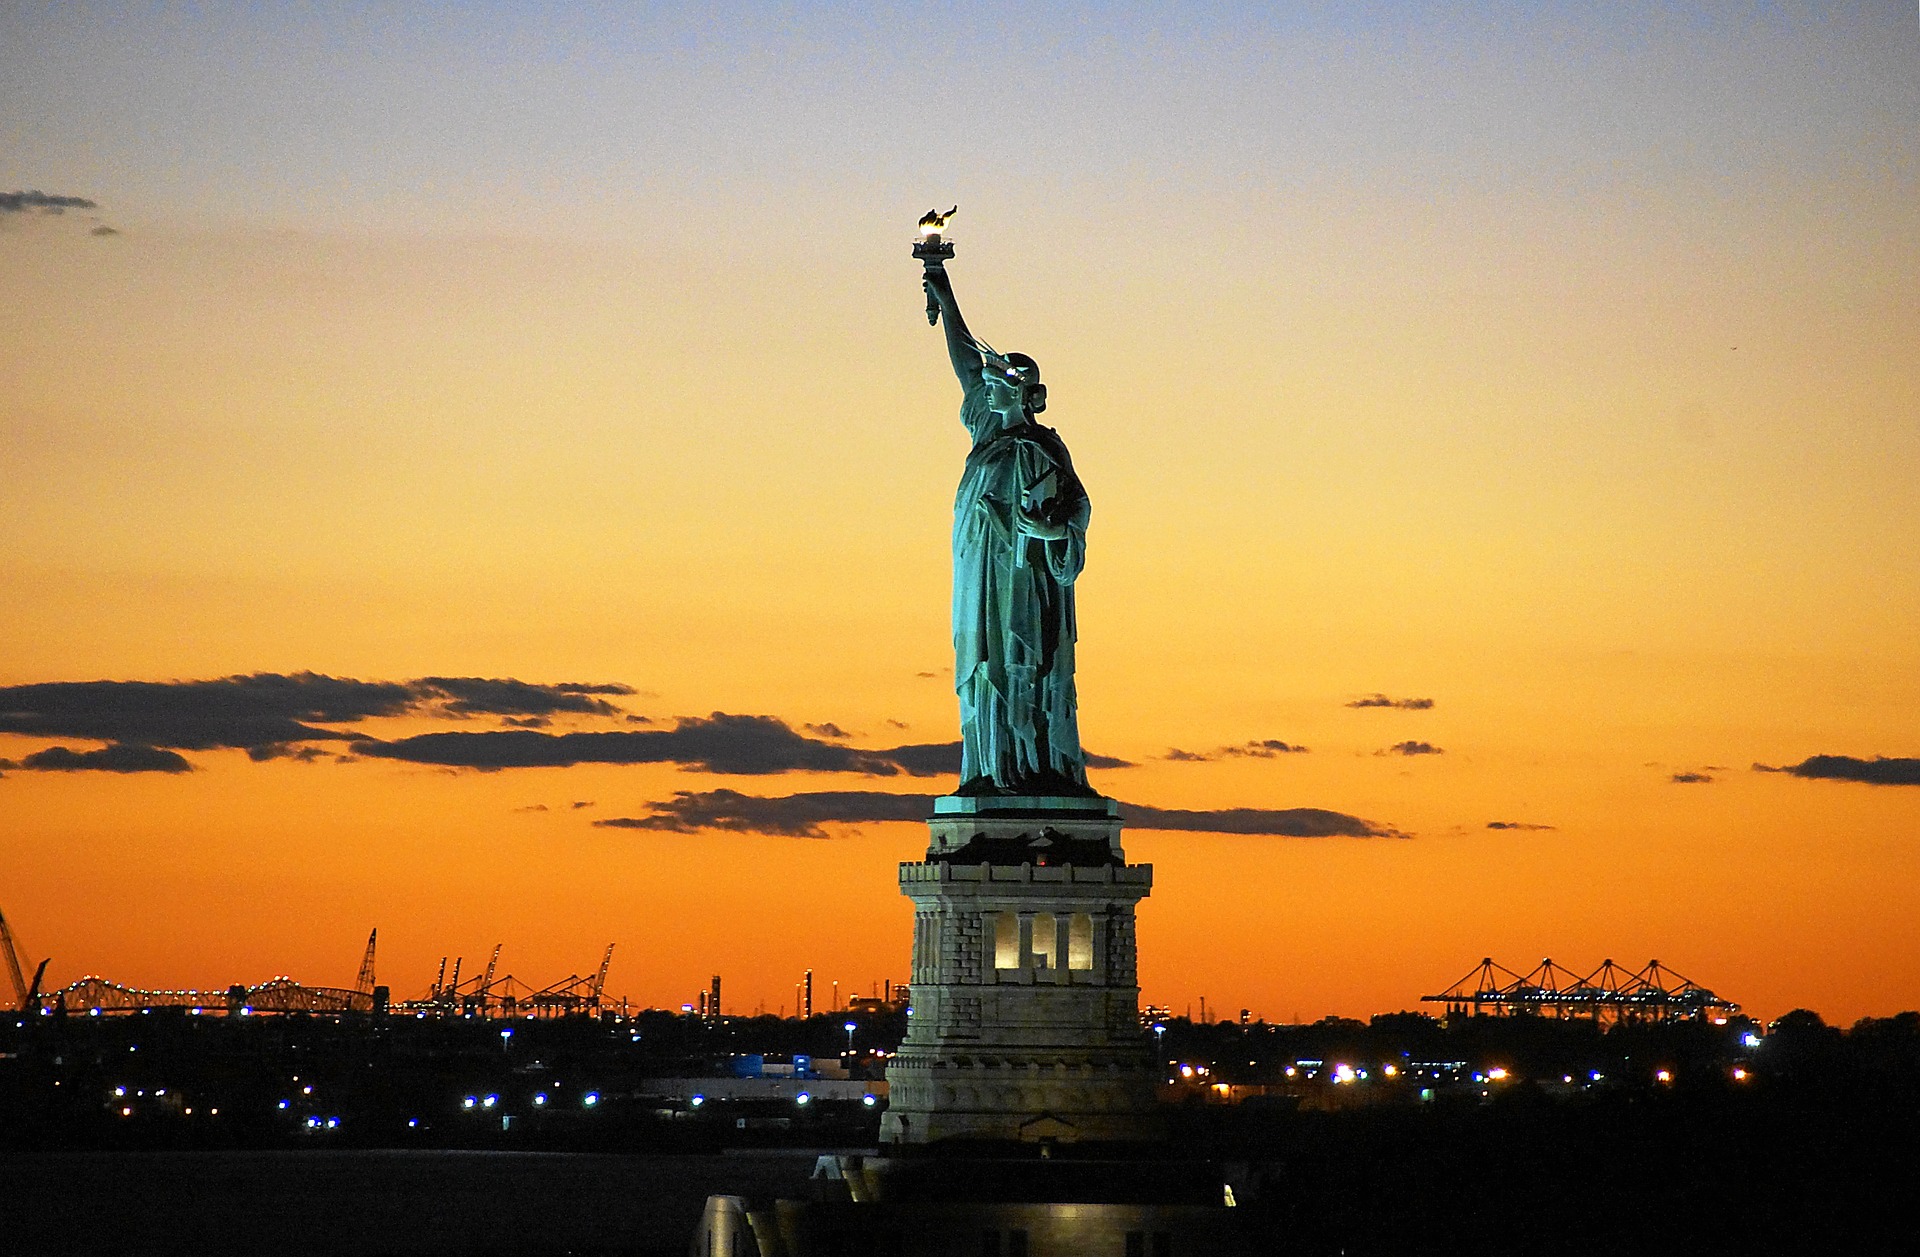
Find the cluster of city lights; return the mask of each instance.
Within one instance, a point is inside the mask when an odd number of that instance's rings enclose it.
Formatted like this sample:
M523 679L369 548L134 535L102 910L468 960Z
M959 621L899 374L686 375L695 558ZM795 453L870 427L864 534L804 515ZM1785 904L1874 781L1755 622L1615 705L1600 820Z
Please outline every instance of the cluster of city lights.
M126 1100L130 1097L138 1099L146 1098L150 1095L155 1098L166 1098L169 1093L167 1088L155 1088L150 1091L144 1088L129 1089L125 1084L114 1087L112 1094L116 1100ZM119 1115L123 1117L133 1117L135 1110L131 1104L118 1105ZM196 1110L191 1106L183 1106L182 1110L185 1115L193 1116ZM212 1107L206 1110L208 1116L218 1115L219 1111L218 1107ZM176 1101L181 1097L176 1093ZM56 1080L55 1085L60 1085Z
M1325 1072L1332 1085L1351 1085L1370 1080L1373 1071L1344 1062L1335 1062L1329 1070L1321 1060L1301 1060L1283 1068L1284 1078L1315 1080ZM1456 1076L1465 1069L1466 1062L1448 1062L1441 1068L1411 1068L1404 1070L1391 1063L1381 1066L1377 1072L1384 1079L1397 1079L1404 1074L1415 1079L1428 1076L1438 1080L1450 1073ZM1230 1084L1204 1081L1211 1077L1212 1069L1204 1064L1170 1062L1180 1081L1200 1082L1225 1096L1231 1092ZM1494 1066L1470 1073L1474 1084L1496 1084L1516 1080L1516 1076L1508 1066ZM1582 1077L1569 1073L1560 1078L1561 1083L1571 1085L1578 1081L1583 1085L1605 1083L1609 1076L1600 1070L1591 1070ZM1662 1067L1653 1071L1652 1080L1659 1085L1671 1085L1676 1078L1673 1069ZM1751 1071L1745 1065L1733 1067L1728 1074L1735 1082L1747 1082L1752 1076ZM1755 1036L1747 1035L1748 1040L1757 1041Z

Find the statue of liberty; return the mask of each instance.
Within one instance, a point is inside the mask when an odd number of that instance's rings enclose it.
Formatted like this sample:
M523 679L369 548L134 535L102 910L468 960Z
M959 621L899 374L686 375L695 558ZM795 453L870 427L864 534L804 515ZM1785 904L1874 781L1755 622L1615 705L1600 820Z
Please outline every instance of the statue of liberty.
M934 248L915 250L924 261L929 318L943 320L951 362L963 389L960 417L972 441L956 496L952 538L955 681L961 714L962 760L960 795L1091 796L1078 734L1074 677L1076 625L1073 584L1083 568L1090 503L1060 436L1033 420L1047 406L1037 363L1025 354L999 354L967 330L943 263L952 250L929 231Z

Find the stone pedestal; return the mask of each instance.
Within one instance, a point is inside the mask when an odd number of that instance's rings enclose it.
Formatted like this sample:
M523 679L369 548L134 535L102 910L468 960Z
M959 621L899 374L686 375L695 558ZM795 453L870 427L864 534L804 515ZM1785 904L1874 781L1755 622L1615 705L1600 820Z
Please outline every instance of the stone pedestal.
M888 1069L890 1104L881 1129L884 1142L912 1144L951 1139L1140 1141L1154 1137L1155 1061L1138 1015L1134 906L1151 891L1151 867L1124 862L1117 805L1105 798L937 798L926 859L900 865L900 888L915 903L910 1032Z

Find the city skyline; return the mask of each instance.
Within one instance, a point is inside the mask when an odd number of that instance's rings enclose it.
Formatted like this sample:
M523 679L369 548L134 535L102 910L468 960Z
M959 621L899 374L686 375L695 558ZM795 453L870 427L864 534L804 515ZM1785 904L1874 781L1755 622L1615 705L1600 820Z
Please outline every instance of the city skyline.
M1909 923L1920 910L1920 487L1920 23L1912 8L1378 7L1272 16L1206 6L665 12L522 4L298 13L78 7L0 15L0 466L0 832L7 834L0 906L54 986L88 973L157 988L294 977L344 986L373 926L397 996L505 940L509 968L557 978L620 944L608 993L675 1008L719 972L736 1007L779 1006L802 968L857 988L905 972L909 915L894 870L926 847L917 802L956 784L947 555L960 400L907 253L919 214L958 202L951 270L977 332L1038 359L1094 507L1079 597L1080 719L1094 786L1128 809L1127 851L1156 870L1139 922L1142 1002L1309 1018L1411 1009L1478 961L1667 964L1767 1018L1802 1005L1842 1022L1920 1005Z

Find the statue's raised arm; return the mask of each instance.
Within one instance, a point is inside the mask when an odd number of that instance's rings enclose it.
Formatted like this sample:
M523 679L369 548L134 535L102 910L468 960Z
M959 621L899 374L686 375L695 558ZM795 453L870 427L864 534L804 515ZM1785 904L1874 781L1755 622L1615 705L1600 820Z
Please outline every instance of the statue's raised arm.
M938 314L938 320L944 327L951 362L964 392L970 392L980 384L983 365L983 354L966 325L954 295L950 279L943 264L937 260L927 263L923 277L923 285L929 298L929 310Z

